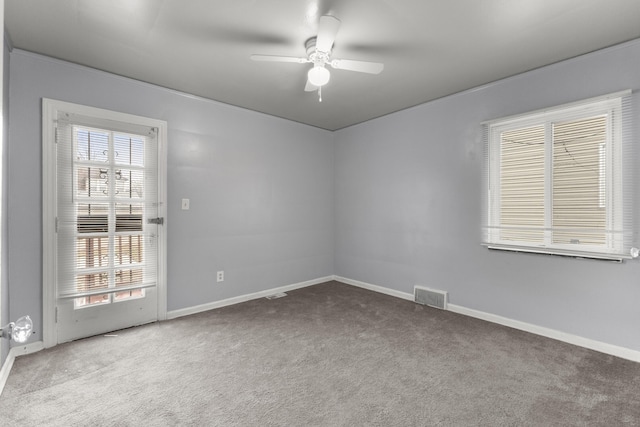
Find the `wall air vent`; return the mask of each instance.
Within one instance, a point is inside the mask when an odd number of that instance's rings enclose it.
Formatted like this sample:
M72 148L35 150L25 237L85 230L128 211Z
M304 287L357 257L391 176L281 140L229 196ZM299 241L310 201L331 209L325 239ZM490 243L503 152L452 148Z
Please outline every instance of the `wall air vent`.
M414 289L414 300L416 303L445 310L447 309L447 304L448 296L447 292L443 291L430 289L425 287L415 286Z

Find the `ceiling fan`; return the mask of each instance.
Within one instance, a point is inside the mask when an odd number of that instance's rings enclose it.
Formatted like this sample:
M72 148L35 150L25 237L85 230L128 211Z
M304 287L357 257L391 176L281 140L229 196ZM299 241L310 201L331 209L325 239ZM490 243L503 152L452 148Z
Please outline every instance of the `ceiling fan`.
M255 61L286 62L298 63L303 64L308 63L312 63L313 67L308 71L305 91L309 92L318 90L319 97L319 101L322 102L322 87L328 83L331 76L329 70L325 67L328 65L335 69L352 71L373 74L379 74L384 69L384 64L380 63L345 59L332 59L331 54L335 39L341 23L336 17L329 15L320 16L318 32L317 36L309 39L305 44L307 57L299 57L264 55L251 55L251 59Z

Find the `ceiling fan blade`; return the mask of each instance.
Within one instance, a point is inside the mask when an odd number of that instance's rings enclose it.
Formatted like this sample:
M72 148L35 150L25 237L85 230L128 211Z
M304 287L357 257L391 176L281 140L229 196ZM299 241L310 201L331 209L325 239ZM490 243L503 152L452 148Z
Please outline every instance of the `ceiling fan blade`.
M384 68L384 64L382 63L362 61L341 59L335 59L330 62L330 64L333 68L338 69L360 72L372 74L378 74L382 72Z
M318 87L314 85L308 80L306 82L305 89L303 89L307 92L312 92L318 89Z
M305 63L309 62L308 58L293 57L285 56L263 55L257 55L255 54L250 56L251 59L255 61L278 62Z
M320 17L318 32L316 43L316 49L323 52L330 52L335 40L336 35L340 26L341 22L340 20L330 15L325 15Z

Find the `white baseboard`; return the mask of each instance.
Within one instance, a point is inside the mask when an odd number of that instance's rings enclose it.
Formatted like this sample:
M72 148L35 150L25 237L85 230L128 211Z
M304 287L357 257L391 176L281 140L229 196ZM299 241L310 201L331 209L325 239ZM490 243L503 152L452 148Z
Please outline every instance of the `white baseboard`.
M403 292L384 287L363 282L338 276L333 276L333 280L343 283L362 288L370 290L387 295L411 301L415 300L413 294Z
M1 395L14 363L16 357L22 355L33 353L44 349L44 345L42 341L35 342L23 345L12 347L9 352L7 358L4 363L0 369L0 395Z
M449 303L447 310L460 314L498 324L531 333L575 345L618 357L636 362L640 362L640 351L635 350L598 341L548 328L480 311ZM376 285L371 284L334 275L333 280L366 289L407 300L414 301L413 294L403 292Z
M311 280L262 291L230 298L224 300L216 301L187 308L169 311L167 314L167 319L173 319L214 309L232 305L244 302L269 296L278 293L285 292L327 282L333 280L333 276L326 276L328 277L319 278Z
M600 352L636 362L640 362L640 351L630 349L594 340L548 328L504 317L484 312L452 304L448 304L448 310L457 313L487 321L542 336Z

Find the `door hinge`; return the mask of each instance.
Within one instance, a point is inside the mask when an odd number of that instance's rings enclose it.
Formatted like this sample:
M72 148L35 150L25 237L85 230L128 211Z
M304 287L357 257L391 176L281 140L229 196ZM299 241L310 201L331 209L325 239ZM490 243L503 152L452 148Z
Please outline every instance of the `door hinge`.
M164 225L164 219L163 217L160 217L156 218L151 218L147 219L147 223L150 224Z
M55 233L58 233L58 227L59 221L57 216L55 219Z
M58 321L58 307L56 307L55 310L55 323L59 322Z

